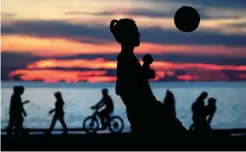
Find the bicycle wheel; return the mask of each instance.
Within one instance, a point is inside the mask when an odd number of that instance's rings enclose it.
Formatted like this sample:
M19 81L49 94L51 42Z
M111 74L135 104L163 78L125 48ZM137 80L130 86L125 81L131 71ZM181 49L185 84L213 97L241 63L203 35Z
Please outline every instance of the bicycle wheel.
M109 129L111 133L121 133L123 131L124 127L124 122L122 118L118 116L111 116L108 121L108 123Z
M90 116L86 118L83 122L83 127L86 133L92 134L97 132L99 128L99 123L97 119L92 116Z

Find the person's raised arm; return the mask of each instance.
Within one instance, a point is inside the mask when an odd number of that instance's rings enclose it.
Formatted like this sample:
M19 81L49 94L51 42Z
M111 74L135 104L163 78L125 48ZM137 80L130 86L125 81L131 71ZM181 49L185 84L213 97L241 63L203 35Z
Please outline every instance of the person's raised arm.
M103 99L100 100L100 101L93 106L92 105L93 110L94 108L98 109L103 106Z

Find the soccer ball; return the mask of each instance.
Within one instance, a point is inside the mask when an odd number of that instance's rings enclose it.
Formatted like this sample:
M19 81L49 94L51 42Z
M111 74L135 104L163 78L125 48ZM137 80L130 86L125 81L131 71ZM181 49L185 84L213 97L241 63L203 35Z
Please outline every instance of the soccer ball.
M200 21L200 16L198 12L193 8L189 6L182 6L182 7L178 9L176 13L174 18L174 22L176 26L180 31L187 32L192 32L192 31L196 30L199 25Z

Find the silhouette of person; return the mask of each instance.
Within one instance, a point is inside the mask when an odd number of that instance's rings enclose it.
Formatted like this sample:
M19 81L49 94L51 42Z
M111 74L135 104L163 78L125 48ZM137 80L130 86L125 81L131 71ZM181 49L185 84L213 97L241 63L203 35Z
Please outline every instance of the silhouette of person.
M176 117L175 101L175 99L173 94L169 89L168 91L167 89L165 98L163 102L165 114L171 117Z
M166 95L163 102L164 116L165 128L166 133L165 134L166 136L170 135L172 138L175 135L185 135L186 131L185 127L182 124L178 119L176 119L175 99L174 95L170 90L167 90L166 93Z
M135 47L138 47L140 44L140 34L137 27L135 23L132 19L125 18L118 20L112 20L110 25L110 29L115 38L116 41L121 44L121 51L117 58L117 73L116 90L116 94L119 95L126 106L126 111L128 119L131 125L131 132L135 134L142 134L148 131L146 130L149 126L144 125L144 121L147 121L147 114L150 113L145 107L151 108L151 103L155 98L152 93L151 89L149 85L148 80L145 76L144 72L141 65L136 57L133 52Z
M64 102L62 96L63 95L59 92L55 92L54 95L56 99L55 108L49 111L49 114L52 114L54 111L55 113L53 117L52 122L48 131L48 134L50 134L54 127L57 120L59 120L63 128L63 134L67 134L67 128L66 124L64 120L64 109L63 111Z
M8 128L8 134L11 135L12 135L12 129L15 128L16 134L19 135L23 130L23 122L24 120L23 115L26 116L27 116L26 112L23 106L24 104L29 102L28 100L24 102L22 102L21 96L24 92L24 87L22 86L15 86L13 89L13 95L11 97L10 107L9 116L10 116Z
M114 106L112 98L109 96L108 91L105 87L103 90L102 88L102 99L95 105L90 108L94 109L98 109L98 110L104 106L105 106L105 108L99 112L99 114L102 126L102 129L106 129L106 120L114 110Z
M209 98L208 100L208 104L205 108L206 114L206 119L208 123L209 124L210 124L215 113L217 109L216 106L216 99L214 98Z
M142 141L146 139L146 141L150 141L158 135L160 136L164 126L163 119L163 104L157 100L153 94L147 78L143 68L134 54L134 48L140 46L140 34L134 20L125 18L118 20L112 20L110 24L110 30L113 35L115 39L121 46L121 51L117 57L117 71L116 90L116 94L120 96L122 100L126 107L126 111L128 119L131 125L131 133L136 137ZM148 138L141 138L146 137Z
M148 79L154 79L155 77L155 71L154 70L150 68L150 66L153 62L154 61L151 55L149 54L145 54L147 55L144 55L142 59L143 63L143 67L142 65L145 74Z
M201 133L205 133L205 132L210 130L210 127L206 119L206 110L204 100L207 98L208 94L207 92L202 92L200 95L192 105L192 110L193 114L192 119L193 119L193 123L190 127L190 130L194 129L197 132Z

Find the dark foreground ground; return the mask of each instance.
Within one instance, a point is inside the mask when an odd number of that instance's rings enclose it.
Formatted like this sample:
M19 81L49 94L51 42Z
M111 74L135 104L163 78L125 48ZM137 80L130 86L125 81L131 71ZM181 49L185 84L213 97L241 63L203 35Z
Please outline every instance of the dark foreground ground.
M198 138L194 137L192 134L188 137L184 139L176 137L172 139L151 139L149 143L140 143L137 139L133 138L129 133L117 134L97 134L93 135L81 134L55 135L49 135L51 136L40 134L42 135L28 135L20 137L9 137L5 135L1 135L1 150L9 150L13 151L20 150L31 150L35 151L40 150L87 150L246 150L246 136L244 135L233 136L228 132L223 132L217 131L216 135L212 139L208 139L206 143L202 142L199 142ZM156 141L159 141L159 144L156 144Z

